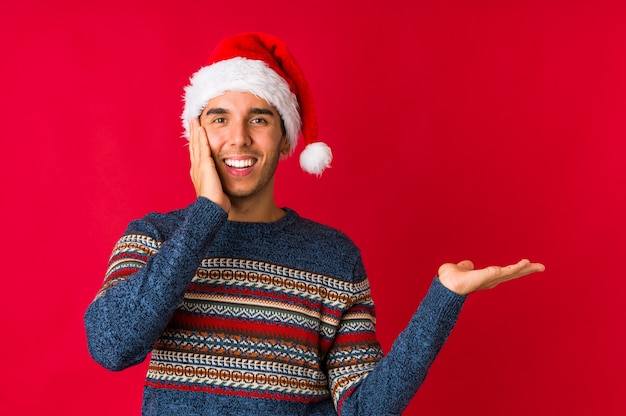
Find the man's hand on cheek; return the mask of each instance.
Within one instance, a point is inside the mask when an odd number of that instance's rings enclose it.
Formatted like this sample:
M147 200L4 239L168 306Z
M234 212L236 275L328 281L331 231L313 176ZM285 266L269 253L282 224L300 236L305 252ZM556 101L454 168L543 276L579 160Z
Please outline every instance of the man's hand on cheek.
M190 132L189 149L191 166L190 171L190 175L198 197L204 197L219 205L223 209L228 213L231 208L231 204L230 200L223 190L222 184L217 172L214 159L213 159L207 133L195 117L189 121Z

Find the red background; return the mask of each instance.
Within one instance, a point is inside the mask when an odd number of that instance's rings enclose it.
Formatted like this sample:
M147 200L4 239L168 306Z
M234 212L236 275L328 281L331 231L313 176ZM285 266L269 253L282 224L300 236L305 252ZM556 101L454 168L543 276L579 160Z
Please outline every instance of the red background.
M280 166L276 189L280 204L292 207L302 215L342 229L362 248L378 309L380 339L387 350L420 301L440 263L471 258L478 266L513 263L523 256L546 263L547 272L471 296L449 340L406 414L435 415L619 415L626 413L624 274L626 170L624 160L626 89L626 6L616 1L343 1L173 2L169 5L117 0L97 3L4 1L0 9L1 172L3 196L0 402L3 415L138 415L145 364L118 374L105 371L92 361L87 352L81 316L100 285L112 247L128 222L152 210L165 211L185 206L194 199L179 118L183 86L221 37L240 31L263 30L284 38L298 59L313 88L322 136L335 150L334 166L319 180L300 171L295 157Z

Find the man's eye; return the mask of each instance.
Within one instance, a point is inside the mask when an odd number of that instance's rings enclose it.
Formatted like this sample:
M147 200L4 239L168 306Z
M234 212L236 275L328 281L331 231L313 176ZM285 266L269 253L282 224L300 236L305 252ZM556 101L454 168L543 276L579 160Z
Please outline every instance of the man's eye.
M217 123L220 124L226 122L226 119L223 117L218 117L214 119L213 118L213 123Z
M263 118L253 118L251 121L252 124L265 124L268 122Z

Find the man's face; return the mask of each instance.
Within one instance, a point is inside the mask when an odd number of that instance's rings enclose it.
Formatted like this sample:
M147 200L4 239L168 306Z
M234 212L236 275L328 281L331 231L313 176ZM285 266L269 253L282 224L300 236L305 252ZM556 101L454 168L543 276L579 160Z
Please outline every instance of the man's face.
M246 198L263 195L268 196L273 195L273 176L281 155L288 155L289 146L281 128L281 120L277 109L264 100L250 93L228 91L223 94L210 100L200 115L200 125L205 128L218 174L225 192L230 198Z

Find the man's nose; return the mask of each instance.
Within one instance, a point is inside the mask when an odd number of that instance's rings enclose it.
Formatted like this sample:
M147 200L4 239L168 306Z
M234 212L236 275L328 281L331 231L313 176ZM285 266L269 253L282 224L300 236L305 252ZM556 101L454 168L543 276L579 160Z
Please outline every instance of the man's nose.
M231 128L229 141L232 146L236 147L249 146L252 140L250 134L247 124L243 123L236 123Z

